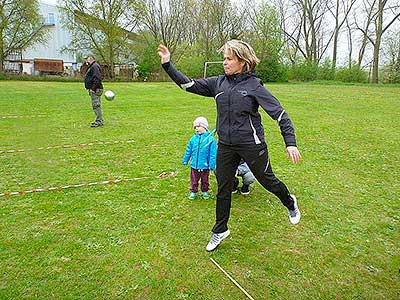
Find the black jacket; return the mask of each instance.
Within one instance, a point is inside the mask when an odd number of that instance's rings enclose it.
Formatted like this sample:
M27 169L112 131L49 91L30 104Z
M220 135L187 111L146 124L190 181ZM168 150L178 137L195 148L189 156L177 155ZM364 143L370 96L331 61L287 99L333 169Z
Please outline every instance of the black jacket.
M196 80L190 79L176 69L172 63L169 62L162 65L164 69L175 83L186 91L205 96L214 97L217 105L217 131L220 143L228 145L240 145L242 144L251 145L264 143L264 131L261 121L261 116L258 111L259 105L263 108L271 118L277 121L284 139L286 146L296 146L296 140L292 123L287 114L278 101L268 90L264 88L260 79L256 77L254 72L237 74L229 76L225 75Z
M89 89L95 91L98 89L103 89L102 80L101 68L99 64L95 61L94 60L89 66L86 73L84 83L85 81L85 88L89 90Z

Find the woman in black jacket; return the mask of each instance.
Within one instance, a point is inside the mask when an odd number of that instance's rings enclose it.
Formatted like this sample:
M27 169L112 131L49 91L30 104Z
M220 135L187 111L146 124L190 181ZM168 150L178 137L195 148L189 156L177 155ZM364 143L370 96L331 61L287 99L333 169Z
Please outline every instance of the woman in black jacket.
M235 177L235 173L241 158L245 160L253 174L264 188L276 195L287 208L290 222L296 225L300 220L300 213L295 196L290 194L286 185L274 175L270 162L267 148L264 138L264 131L261 122L261 116L257 109L261 106L271 118L277 121L284 139L288 156L294 164L300 161L301 155L297 148L293 125L287 114L278 101L263 85L260 79L256 77L254 70L259 61L250 45L240 40L230 40L220 49L224 54L224 75L195 80L187 77L176 69L170 61L170 51L163 45L159 45L158 52L163 68L177 85L186 91L205 96L214 97L217 107L217 127L218 138L217 165L216 174L218 186L216 209L216 223L213 228L211 238L206 247L206 251L213 251L230 233L227 224L229 219L231 204L231 193Z

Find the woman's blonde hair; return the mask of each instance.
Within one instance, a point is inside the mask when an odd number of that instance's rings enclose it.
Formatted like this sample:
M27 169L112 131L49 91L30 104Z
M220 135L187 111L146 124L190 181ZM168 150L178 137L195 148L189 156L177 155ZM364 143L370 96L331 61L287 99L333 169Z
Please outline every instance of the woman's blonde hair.
M240 60L238 61L244 61L245 63L242 72L244 73L253 70L260 61L255 54L255 53L252 47L247 43L243 41L234 39L225 43L224 46L219 49L220 52L223 52L228 49L229 50Z

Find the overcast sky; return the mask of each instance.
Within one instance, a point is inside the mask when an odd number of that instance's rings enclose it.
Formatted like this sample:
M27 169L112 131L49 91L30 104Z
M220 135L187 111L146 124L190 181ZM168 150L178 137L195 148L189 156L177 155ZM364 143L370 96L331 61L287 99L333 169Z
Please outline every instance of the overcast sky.
M346 36L343 32L340 37L339 46L339 51L338 55L339 63L341 59L344 63L347 59L347 47ZM55 5L57 5L59 0L38 0L41 2L50 4ZM393 30L393 28L400 26L399 24L395 24L391 30ZM236 0L236 2L240 2L243 1L245 2L247 0Z
M59 0L40 0L40 2L42 2L50 4L57 5L57 1Z

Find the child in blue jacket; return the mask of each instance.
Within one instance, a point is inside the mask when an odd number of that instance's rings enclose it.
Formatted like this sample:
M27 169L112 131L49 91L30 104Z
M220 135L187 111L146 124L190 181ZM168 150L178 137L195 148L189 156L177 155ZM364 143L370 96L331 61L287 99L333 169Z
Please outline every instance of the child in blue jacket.
M217 147L215 138L213 137L213 133L208 130L208 120L204 117L197 117L193 123L195 133L189 141L182 162L186 166L191 158L190 189L189 199L193 200L197 198L199 180L201 180L201 190L203 199L209 199L210 197L208 193L209 185L209 176L210 170L214 170L216 165L216 159Z

